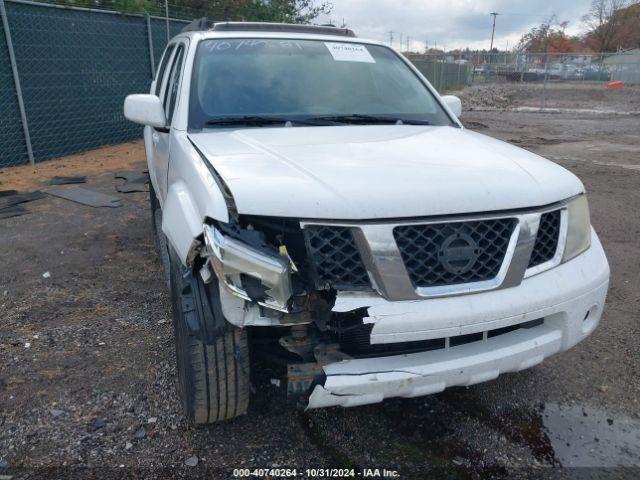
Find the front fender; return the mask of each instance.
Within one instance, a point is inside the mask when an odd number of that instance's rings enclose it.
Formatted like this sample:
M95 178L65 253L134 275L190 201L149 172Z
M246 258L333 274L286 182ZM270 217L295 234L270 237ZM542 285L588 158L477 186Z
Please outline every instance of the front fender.
M162 229L169 243L175 250L182 263L186 265L186 261L196 238L202 233L202 228L203 218L200 213L191 196L185 183L181 181L175 183L169 187L163 208L162 225Z
M223 222L229 222L229 214L225 198L205 161L191 144L184 132L178 132L172 141L169 170L167 195L162 206L163 215L162 224L162 230L183 264L186 265L197 239L203 232L203 223L206 218L210 218Z

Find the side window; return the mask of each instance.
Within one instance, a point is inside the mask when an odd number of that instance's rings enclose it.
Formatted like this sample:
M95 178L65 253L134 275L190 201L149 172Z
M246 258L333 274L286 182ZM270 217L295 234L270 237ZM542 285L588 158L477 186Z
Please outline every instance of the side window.
M171 124L172 119L176 103L178 91L184 51L184 46L180 45L177 49L172 66L165 91L164 106L168 124Z
M154 92L156 96L160 96L161 89L166 69L168 63L172 53L175 47L176 46L172 44L167 47L163 55L160 66L157 73L156 83L155 88L155 92Z

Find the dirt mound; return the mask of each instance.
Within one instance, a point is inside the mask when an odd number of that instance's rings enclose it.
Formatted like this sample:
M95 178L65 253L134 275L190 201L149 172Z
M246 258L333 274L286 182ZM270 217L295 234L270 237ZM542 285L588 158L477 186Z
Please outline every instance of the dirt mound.
M598 110L629 112L640 112L640 86L628 86L618 89L608 89L603 82L550 82L544 87L542 83L502 84L498 83L488 84L480 84L467 87L461 92L454 92L461 98L463 111L484 110L505 110L520 107L532 107L537 108L543 106L547 108Z
M492 109L504 109L512 107L514 102L515 91L511 86L505 85L494 84L492 85L476 85L466 88L458 94L462 102L463 110Z

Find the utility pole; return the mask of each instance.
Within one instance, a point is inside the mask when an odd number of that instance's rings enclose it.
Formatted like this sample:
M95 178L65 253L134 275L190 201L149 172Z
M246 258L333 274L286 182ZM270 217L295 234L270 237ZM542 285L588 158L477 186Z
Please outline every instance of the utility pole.
M393 31L389 31L389 42L390 42L389 44L392 48L393 44L393 33L394 33Z
M493 12L489 14L492 16L493 16L493 23L491 39L490 51L488 52L491 54L493 47L494 37L495 29L496 17L500 14L496 12Z
M406 39L406 43L407 47L406 49L407 53L409 50L410 38L411 37L407 35Z
M400 42L400 51L402 50L403 46L403 35L404 34L400 33L399 44Z

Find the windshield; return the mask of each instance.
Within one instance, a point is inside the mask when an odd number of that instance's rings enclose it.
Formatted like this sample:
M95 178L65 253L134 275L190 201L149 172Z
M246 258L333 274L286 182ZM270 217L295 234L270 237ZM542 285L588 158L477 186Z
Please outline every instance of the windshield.
M392 50L383 46L310 40L256 39L212 39L199 42L194 69L190 102L189 129L222 127L245 122L250 125L270 125L290 121L310 125L398 123L449 125L453 123L424 84Z

